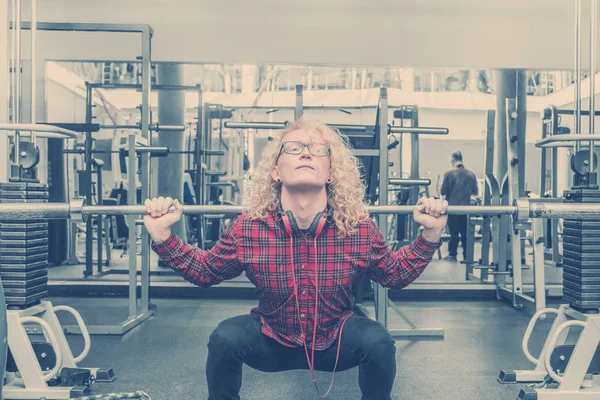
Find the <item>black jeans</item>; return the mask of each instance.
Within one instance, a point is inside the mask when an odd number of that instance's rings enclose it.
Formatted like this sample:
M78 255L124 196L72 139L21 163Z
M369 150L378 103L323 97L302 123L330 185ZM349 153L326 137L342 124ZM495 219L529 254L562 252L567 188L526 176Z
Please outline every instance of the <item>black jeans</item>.
M467 215L448 215L448 226L450 233L451 237L449 243L449 256L457 257L457 252L459 240L459 234L463 250L463 259L466 259L467 247Z
M304 347L286 347L262 333L260 316L253 314L249 314L235 317L222 321L212 333L208 345L208 357L206 366L209 400L238 400L242 382L242 367L244 363L255 369L265 372L275 372L308 368ZM390 400L391 392L396 371L395 342L387 330L378 322L360 316L350 316L343 329L339 359L336 371L343 371L359 365L359 384L363 400ZM319 371L333 371L338 345L337 339L327 350L315 351L315 369ZM306 391L315 390L308 374ZM323 395L329 386L328 382L320 389Z

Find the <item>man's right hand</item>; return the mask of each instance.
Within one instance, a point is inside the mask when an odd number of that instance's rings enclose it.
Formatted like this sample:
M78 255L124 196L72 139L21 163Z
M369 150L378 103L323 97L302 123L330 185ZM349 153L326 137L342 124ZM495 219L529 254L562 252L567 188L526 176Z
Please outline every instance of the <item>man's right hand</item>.
M171 198L158 197L158 198L149 199L145 200L146 214L144 217L144 223L147 230L154 242L159 243L168 239L171 234L170 226L179 221L183 212L183 207L178 201ZM175 210L169 213L169 209L173 206Z

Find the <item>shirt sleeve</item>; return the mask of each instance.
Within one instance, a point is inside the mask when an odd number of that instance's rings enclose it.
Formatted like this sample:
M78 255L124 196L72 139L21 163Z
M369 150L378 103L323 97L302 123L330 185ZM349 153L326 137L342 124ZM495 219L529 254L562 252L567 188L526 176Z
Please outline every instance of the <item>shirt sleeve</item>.
M371 241L371 248L370 261L367 274L370 278L385 287L399 289L407 286L419 277L430 262L438 248L442 245L441 239L438 243L428 242L421 234L409 244L394 252L388 247L378 227L371 221L371 227L370 231Z
M189 245L176 235L172 233L166 241L159 243L151 242L151 247L166 264L175 271L179 273L182 277L200 287L209 287L226 280L234 278L243 272L243 268L238 258L238 241L242 216L238 216L226 228L213 248L207 251Z

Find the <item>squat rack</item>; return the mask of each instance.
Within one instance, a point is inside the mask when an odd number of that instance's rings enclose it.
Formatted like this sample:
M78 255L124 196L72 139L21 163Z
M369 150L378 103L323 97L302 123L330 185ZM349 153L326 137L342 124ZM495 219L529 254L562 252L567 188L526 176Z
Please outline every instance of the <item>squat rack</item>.
M12 21L9 28L14 29L14 25L18 26L17 31L19 35L21 29L32 30L32 43L34 39L36 30L55 31L130 33L141 34L141 54L138 58L142 65L141 88L142 97L140 130L143 139L149 140L150 126L151 57L151 40L154 32L149 25L139 24L80 23L36 22L23 22L19 19L15 25ZM138 311L137 282L137 250L135 245L129 247L129 315L127 319L114 326L89 326L89 332L93 334L115 334L122 335L153 315L150 305L149 294L149 275L150 248L148 240L142 240L141 266L141 300ZM150 155L146 153L141 153L141 174L140 179L143 199L149 197L150 190L149 185ZM129 243L136 243L136 223L134 215L130 215L127 222L129 227ZM20 142L19 127L15 125L10 129L15 131L15 142L17 153ZM137 171L137 166L135 157L129 157L128 171ZM129 154L135 154L135 135L130 135ZM82 333L78 326L67 326L64 331L72 333ZM136 174L129 173L129 182L130 186L136 188ZM136 205L136 196L128 196L129 205ZM31 129L33 140L35 137L35 129ZM86 147L90 147L91 143L86 143ZM33 81L31 87L36 87ZM32 98L33 105L36 99ZM32 48L36 49L33 42Z

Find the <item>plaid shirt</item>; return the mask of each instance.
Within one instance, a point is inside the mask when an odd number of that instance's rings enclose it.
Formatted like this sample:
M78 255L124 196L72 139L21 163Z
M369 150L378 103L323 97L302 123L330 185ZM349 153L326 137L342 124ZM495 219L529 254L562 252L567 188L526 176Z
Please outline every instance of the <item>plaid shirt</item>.
M388 288L402 288L414 281L424 270L441 244L428 242L421 235L411 243L394 252L389 249L379 229L370 218L360 222L356 233L342 238L337 236L338 230L330 218L319 237L315 238L311 232L299 232L293 236L293 263L291 259L290 238L285 229L279 212L268 213L266 220L248 220L241 214L229 224L214 247L209 252L189 245L173 234L165 241L158 244L152 241L152 248L163 261L189 281L201 287L208 287L238 276L243 272L258 289L259 305L250 311L261 317L264 334L287 346L303 346L303 331L307 338L312 338L315 314L315 254L317 259L319 288L317 334L315 350L324 350L334 342L342 322L352 314L352 288L359 278L364 275ZM291 266L295 265L300 311L297 310ZM312 347L312 340L307 340L307 345Z

